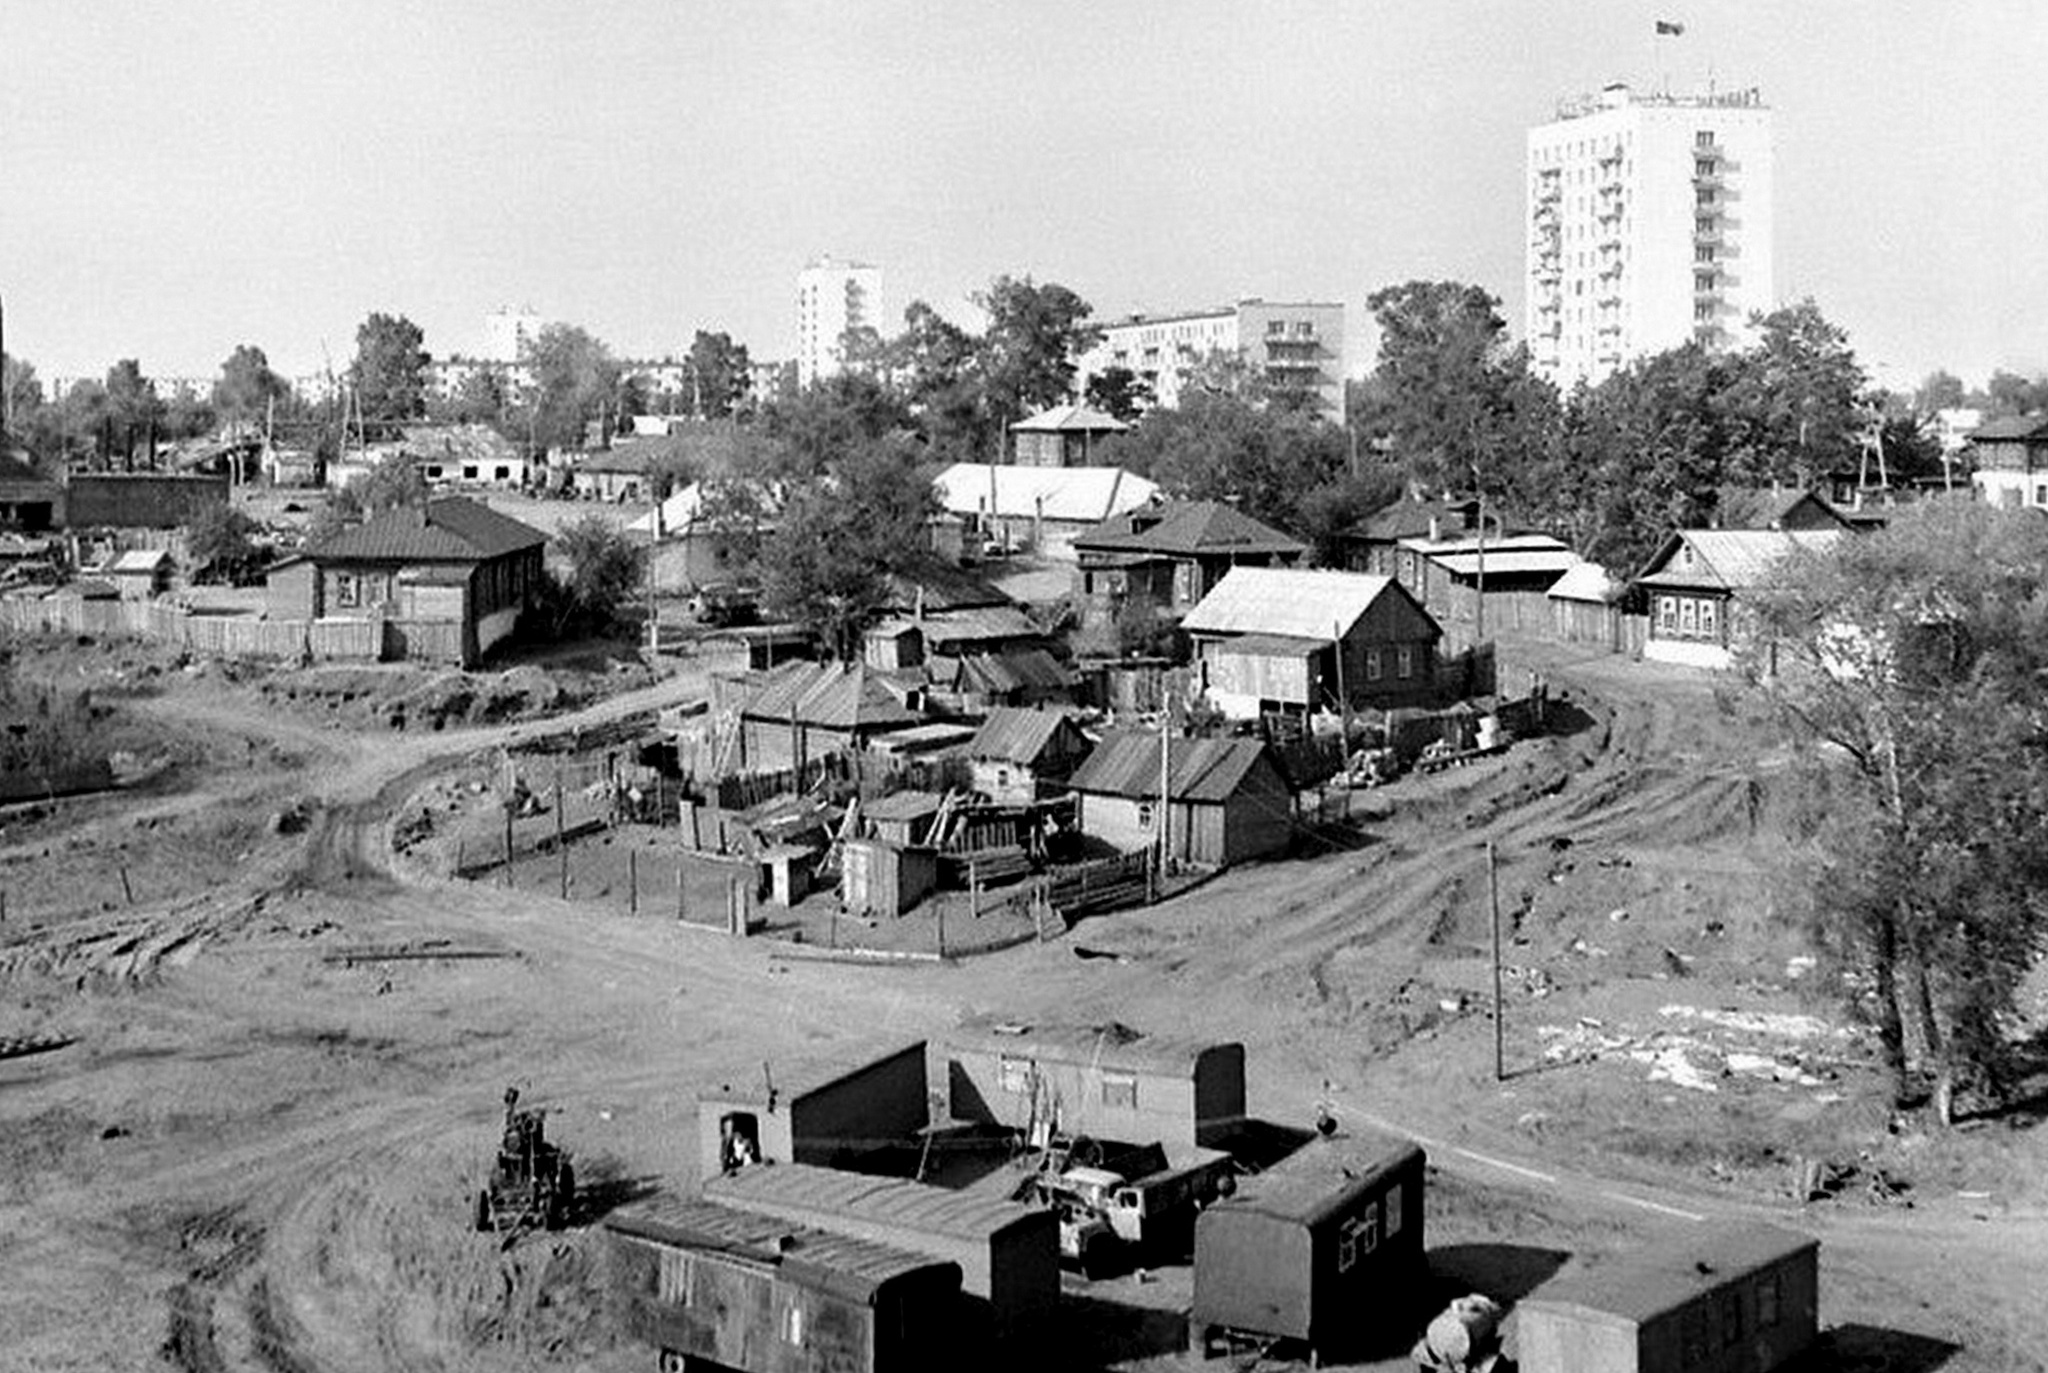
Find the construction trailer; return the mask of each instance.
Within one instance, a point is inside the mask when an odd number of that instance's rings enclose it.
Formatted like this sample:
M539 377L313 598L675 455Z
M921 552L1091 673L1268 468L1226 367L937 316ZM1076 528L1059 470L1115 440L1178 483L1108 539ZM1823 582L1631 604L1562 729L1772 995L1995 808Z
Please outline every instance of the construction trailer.
M1518 1303L1514 1317L1521 1373L1764 1373L1796 1357L1814 1342L1818 1327L1818 1240L1760 1223L1689 1225L1641 1251L1617 1255L1599 1264L1572 1265Z
M1041 1147L1060 1135L1162 1144L1172 1160L1223 1142L1245 1118L1245 1057L1242 1043L1146 1035L1119 1024L1096 1026L1038 1026L976 1019L945 1035L938 1050L945 1063L949 1115L959 1121L1001 1125L1024 1132L1028 1143Z
M825 1063L802 1063L783 1068L764 1061L758 1074L699 1094L700 1178L708 1179L753 1163L767 1161L839 1166L915 1139L929 1122L925 1040L894 1043L873 1052L851 1053Z
M626 1334L655 1348L662 1373L705 1366L751 1373L938 1373L961 1366L958 1325L960 1269L952 1263L704 1202L658 1197L608 1215L610 1285Z
M750 1168L705 1181L705 1199L741 1210L873 1242L957 1264L962 1274L963 1308L970 1322L999 1339L1012 1341L1042 1333L1041 1322L1055 1311L1060 1293L1057 1217L1050 1211L980 1194L955 1191L898 1178L873 1176L794 1164Z
M1334 1353L1361 1352L1413 1340L1428 1276L1424 1248L1424 1151L1410 1140L1364 1133L1314 1140L1266 1171L1240 1180L1235 1194L1205 1209L1196 1222L1193 1302L1189 1321L1189 1349L1207 1358L1216 1338L1243 1336L1262 1342L1286 1339L1305 1346L1312 1364Z

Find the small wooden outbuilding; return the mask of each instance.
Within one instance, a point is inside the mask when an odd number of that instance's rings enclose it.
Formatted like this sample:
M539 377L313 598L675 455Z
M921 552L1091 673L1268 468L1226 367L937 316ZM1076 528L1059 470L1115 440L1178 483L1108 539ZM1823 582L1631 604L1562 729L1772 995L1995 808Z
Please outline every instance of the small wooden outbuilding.
M116 585L121 600L149 600L170 588L174 563L170 552L160 549L134 550L121 553L100 569L99 575Z
M1107 735L1071 777L1070 788L1079 795L1078 826L1085 834L1128 852L1158 844L1160 825L1167 825L1168 859L1212 868L1283 852L1291 839L1293 819L1293 791L1269 748L1257 739L1161 739L1155 734L1128 733Z
M1196 1224L1194 1289L1189 1328L1190 1347L1206 1354L1212 1334L1227 1332L1297 1341L1307 1346L1313 1362L1330 1353L1403 1343L1412 1336L1427 1273L1424 1251L1425 1152L1412 1141L1368 1134L1315 1140L1261 1174L1242 1180L1236 1193L1203 1211Z
M975 790L1002 804L1025 804L1060 790L1093 747L1088 739L1065 713L1057 711L1001 708L991 710L967 748Z
M1767 1373L1797 1356L1814 1341L1818 1328L1818 1240L1757 1222L1690 1225L1644 1250L1598 1264L1570 1267L1517 1304L1517 1338L1521 1373Z
M700 1177L706 1178L760 1161L803 1162L834 1166L915 1137L929 1122L925 1041L918 1040L850 1054L827 1062L786 1066L764 1065L761 1078L704 1092L699 1097Z
M959 1265L864 1240L703 1202L661 1197L615 1211L604 1220L610 1239L609 1272L616 1308L628 1335L657 1349L661 1368L716 1367L750 1373L799 1373L827 1369L849 1373L936 1373L958 1367Z
M848 840L842 847L842 899L848 912L857 915L873 914L894 917L906 914L938 886L938 853L933 849L874 839Z

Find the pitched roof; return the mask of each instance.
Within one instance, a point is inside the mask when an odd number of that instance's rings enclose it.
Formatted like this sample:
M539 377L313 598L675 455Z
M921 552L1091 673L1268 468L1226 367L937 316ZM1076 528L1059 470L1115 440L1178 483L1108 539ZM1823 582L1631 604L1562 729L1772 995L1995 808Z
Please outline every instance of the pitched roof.
M1000 694L1029 689L1060 691L1074 686L1075 677L1045 648L1014 648L999 652L972 653L961 656L953 684L957 691Z
M785 722L793 716L805 726L843 730L884 729L921 722L922 717L904 705L886 686L881 676L861 664L819 663L796 661L769 670L762 683L742 704L741 715Z
M999 759L1021 764L1035 763L1062 727L1073 728L1064 713L1058 711L999 707L991 710L967 747L969 757Z
M1525 1297L1522 1306L1567 1307L1614 1316L1640 1324L1695 1301L1699 1296L1818 1247L1816 1238L1756 1222L1714 1222L1675 1231L1667 1239L1605 1263L1572 1265Z
M1160 493L1156 483L1117 467L1060 468L1008 466L963 462L944 468L934 480L934 489L944 509L955 515L986 515L1016 519L1043 518L1064 522L1099 521L1152 500Z
M1971 442L2048 439L2048 415L2036 414L1995 419L1980 425L1966 436Z
M418 424L405 426L402 431L404 447L417 455L431 457L438 455L482 461L501 462L518 461L522 456L518 447L486 423L462 424Z
M1127 432L1129 426L1107 414L1078 404L1069 404L1048 409L1011 425L1012 432L1057 432L1061 431L1111 433Z
M944 798L931 792L915 791L901 791L880 797L863 805L865 815L869 820L904 821L919 819L936 813L944 805Z
M379 514L360 526L344 529L304 551L316 561L448 561L490 559L544 544L548 535L465 497L448 497L431 500L423 506L398 507Z
M1248 554L1293 557L1306 553L1306 545L1228 505L1214 501L1185 501L1119 514L1074 539L1075 548L1096 551L1142 553L1187 557L1210 555Z
M1367 538L1386 541L1428 535L1433 519L1440 531L1463 530L1470 527L1478 502L1471 498L1433 498L1422 500L1400 500L1358 521L1352 528L1353 533Z
M1242 1180L1236 1193L1214 1205L1219 1212L1258 1214L1312 1226L1345 1209L1358 1195L1373 1188L1381 1177L1401 1167L1421 1163L1423 1150L1411 1140L1370 1132L1359 1132L1348 1136L1314 1139L1267 1170Z
M782 1213L807 1213L828 1227L835 1218L949 1239L982 1242L1014 1229L1031 1230L1045 1226L1043 1209L978 1193L958 1191L900 1178L862 1174L800 1163L778 1163L704 1181L706 1199L744 1209L769 1208Z
M1766 585L1779 561L1796 552L1821 554L1849 535L1845 529L1805 531L1751 530L1688 530L1672 533L1636 581L1647 586L1711 587L1735 591ZM1679 557L1682 549L1692 554L1689 565Z
M1019 1023L992 1014L965 1019L959 1027L940 1036L940 1043L947 1048L965 1048L1042 1062L1087 1064L1102 1069L1145 1072L1184 1077L1191 1075L1202 1055L1215 1050L1235 1050L1241 1058L1242 1044L1232 1041L1148 1034L1115 1020L1097 1025L1073 1023Z
M713 492L706 489L706 483L699 481L678 488L658 505L661 527L665 535L686 531L707 517L707 503ZM753 492L763 511L762 529L770 529L781 506L781 493L767 483L753 483ZM657 512L649 511L630 522L626 528L632 532L652 532Z
M1262 741L1243 738L1205 739L1170 738L1167 742L1167 793L1173 801L1220 802L1232 795L1262 760L1272 765ZM1159 796L1161 777L1160 738L1152 733L1107 734L1069 782L1073 790L1141 799Z
M922 620L896 618L877 624L871 632L893 636L915 628L930 645L985 643L1044 637L1042 632L1019 607L1008 605L989 605L928 613Z
M1568 569L1548 590L1548 596L1553 599L1601 603L1606 603L1614 599L1621 590L1602 565L1589 561L1580 561Z
M173 564L173 560L169 551L161 549L148 550L132 550L120 553L99 569L102 575L141 573L152 574Z
M915 612L919 605L919 591L923 592L922 607L926 612L948 612L971 608L1007 606L1013 604L1005 594L983 579L934 557L920 556L889 576L889 608L901 613Z
M928 1269L952 1269L957 1280L958 1266L877 1243L807 1227L709 1202L664 1195L615 1210L604 1220L607 1230L679 1247L735 1253L775 1269L792 1282L858 1300L870 1300L881 1286L892 1279Z
M1226 634L1255 633L1324 640L1348 632L1382 594L1403 595L1390 577L1330 570L1239 566L1231 568L1223 578L1182 621L1183 630Z

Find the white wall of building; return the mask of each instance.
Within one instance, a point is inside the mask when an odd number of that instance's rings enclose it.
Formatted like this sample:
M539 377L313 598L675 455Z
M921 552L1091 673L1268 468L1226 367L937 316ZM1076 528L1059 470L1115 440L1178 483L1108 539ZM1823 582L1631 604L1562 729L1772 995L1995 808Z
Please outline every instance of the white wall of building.
M871 327L886 337L891 331L885 312L882 270L872 265L824 257L813 260L799 272L797 280L797 349L798 381L803 387L840 372L843 362L839 342L848 328Z

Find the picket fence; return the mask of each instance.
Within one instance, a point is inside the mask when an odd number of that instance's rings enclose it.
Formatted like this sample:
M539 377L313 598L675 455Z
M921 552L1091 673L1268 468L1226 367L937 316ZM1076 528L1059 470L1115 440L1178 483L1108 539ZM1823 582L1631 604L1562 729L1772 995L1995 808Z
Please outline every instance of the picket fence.
M198 653L219 657L300 661L377 661L403 656L460 661L461 625L454 622L262 619L244 616L195 614L171 604L150 601L90 600L62 594L37 598L0 598L0 626L19 634L56 633L138 637L174 644Z

